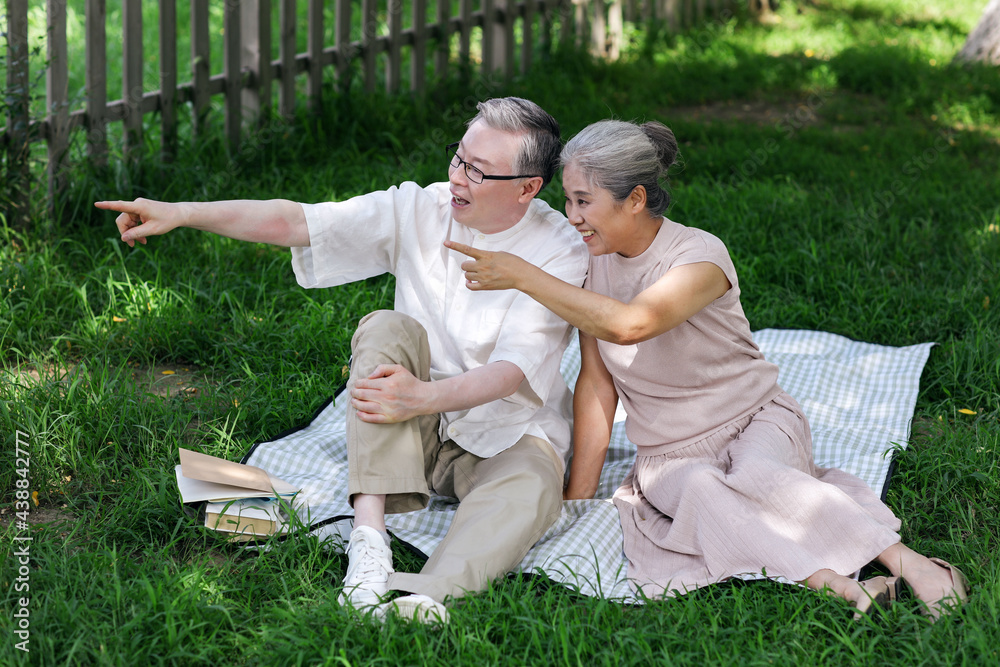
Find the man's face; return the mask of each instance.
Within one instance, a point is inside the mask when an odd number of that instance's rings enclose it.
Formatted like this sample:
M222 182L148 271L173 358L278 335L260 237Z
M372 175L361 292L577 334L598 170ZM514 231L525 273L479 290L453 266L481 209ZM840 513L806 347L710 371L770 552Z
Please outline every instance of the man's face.
M449 166L452 217L456 222L484 233L496 233L509 228L518 222L524 213L523 193L526 179L503 181L486 179L481 183L476 183L469 179L464 164L457 168ZM520 135L493 129L480 120L468 128L457 149L457 153L460 158L488 175L513 175L513 162L521 146Z

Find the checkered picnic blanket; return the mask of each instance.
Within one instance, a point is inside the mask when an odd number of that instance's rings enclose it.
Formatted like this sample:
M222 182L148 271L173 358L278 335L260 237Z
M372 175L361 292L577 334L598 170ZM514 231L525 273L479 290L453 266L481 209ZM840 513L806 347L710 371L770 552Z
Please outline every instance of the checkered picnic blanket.
M779 366L781 387L798 400L809 418L818 466L838 467L861 477L876 493L885 494L893 450L907 445L921 373L934 343L895 348L859 342L826 332L770 329L756 332L753 337L767 358ZM584 594L628 601L636 599L628 585L619 516L610 498L631 467L636 451L624 434L624 415L619 409L596 499L564 502L561 518L528 553L518 568L522 572L541 571ZM341 549L350 531L353 512L347 501L346 401L338 398L327 403L309 424L256 445L243 461L265 469L302 489L296 500L299 517L332 548ZM431 553L447 532L457 500L433 495L426 510L387 517L387 527L396 537L427 555ZM574 339L562 359L562 374L571 388L580 369L580 350Z

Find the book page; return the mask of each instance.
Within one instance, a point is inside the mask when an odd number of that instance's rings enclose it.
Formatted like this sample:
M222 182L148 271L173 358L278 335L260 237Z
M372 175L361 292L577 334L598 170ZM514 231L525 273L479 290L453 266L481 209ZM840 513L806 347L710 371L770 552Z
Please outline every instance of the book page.
M273 486L270 476L263 469L204 454L179 447L180 463L183 475L187 478L251 489L271 493Z

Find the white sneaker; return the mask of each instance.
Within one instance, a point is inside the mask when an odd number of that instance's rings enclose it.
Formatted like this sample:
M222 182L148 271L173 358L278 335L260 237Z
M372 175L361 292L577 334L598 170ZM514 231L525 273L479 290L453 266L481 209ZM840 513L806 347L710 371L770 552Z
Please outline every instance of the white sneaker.
M428 596L419 594L413 594L397 598L378 607L376 613L379 618L384 619L388 614L393 614L403 619L429 624L447 624L449 620L449 614L447 609L444 605Z
M365 526L358 526L351 532L348 548L349 562L343 589L338 598L338 602L361 609L378 605L388 590L388 580L393 571L391 550L378 530Z

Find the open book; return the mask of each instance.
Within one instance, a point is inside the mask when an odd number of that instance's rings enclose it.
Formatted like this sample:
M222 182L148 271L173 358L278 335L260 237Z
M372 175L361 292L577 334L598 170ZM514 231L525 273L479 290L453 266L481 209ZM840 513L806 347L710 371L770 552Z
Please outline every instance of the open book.
M286 531L291 500L299 489L259 468L180 448L180 463L175 469L182 504L204 504L206 527L224 533L232 540L241 541L261 538Z
M224 502L209 502L205 504L205 526L222 533L231 541L246 541L286 532L289 514L287 510L288 506L276 498L248 498Z

